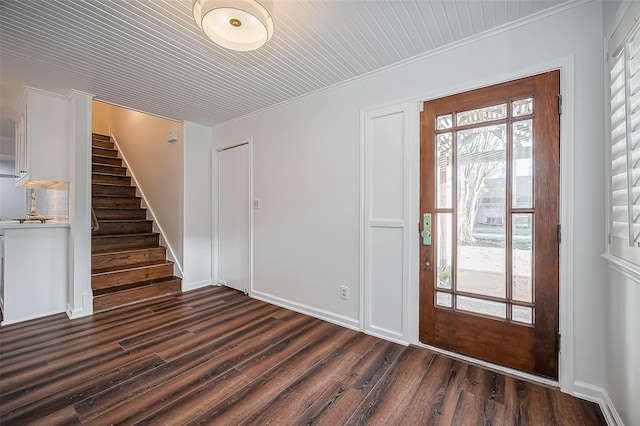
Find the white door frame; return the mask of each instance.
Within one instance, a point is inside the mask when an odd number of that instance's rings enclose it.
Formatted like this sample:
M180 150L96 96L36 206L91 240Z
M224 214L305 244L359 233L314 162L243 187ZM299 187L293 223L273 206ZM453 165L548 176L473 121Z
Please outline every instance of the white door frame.
M236 142L225 144L221 146L212 148L211 153L212 167L212 171L211 175L212 179L211 195L212 209L212 269L213 285L222 285L219 280L219 231L218 227L219 213L218 197L219 171L218 164L220 152L246 144L249 148L249 170L250 174L249 179L249 212L250 224L249 233L250 237L249 246L249 282L248 295L251 296L253 289L253 235L254 223L252 203L253 195L253 137L248 137Z

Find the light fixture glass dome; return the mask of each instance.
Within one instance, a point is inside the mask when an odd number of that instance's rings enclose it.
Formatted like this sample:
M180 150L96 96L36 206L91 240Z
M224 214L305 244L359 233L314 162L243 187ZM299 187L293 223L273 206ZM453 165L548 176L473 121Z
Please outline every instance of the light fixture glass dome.
M263 4L270 6L271 2L262 1L263 5L254 0L195 0L193 7L193 16L197 24L211 40L223 47L239 51L247 51L254 50L262 46L272 37L274 29L272 18Z

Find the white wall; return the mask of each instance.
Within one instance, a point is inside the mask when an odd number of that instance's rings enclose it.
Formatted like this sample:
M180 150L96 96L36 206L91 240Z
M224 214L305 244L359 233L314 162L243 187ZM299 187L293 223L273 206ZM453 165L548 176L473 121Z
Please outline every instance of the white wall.
M0 139L0 156L15 157L15 140L14 136L8 137L3 135ZM15 133L15 129L13 127L10 131L12 135Z
M254 267L253 293L284 302L291 302L289 306L310 311L352 324L359 322L359 188L359 107L350 95L342 96L330 92L280 108L276 108L214 130L214 145L221 147L235 141L254 139L253 198L261 200L261 208L254 211ZM346 302L339 297L341 284L350 287L350 299Z
M92 133L95 133L107 136L111 135L110 121L111 117L110 111L112 105L94 100L92 102Z
M618 414L625 425L640 425L640 407L638 403L640 399L640 367L637 362L640 358L640 283L637 277L633 279L611 269L606 287L607 292L606 335L604 342L605 352L605 388Z
M107 126L104 120L93 118L93 124L100 123L97 131L103 131L108 127L116 140L121 153L129 166L129 173L134 176L138 184L138 189L144 196L145 201L155 220L154 224L161 232L169 249L168 253L176 262L178 270L182 270L183 254L182 226L183 220L183 153L182 124L177 122L110 105L108 111L110 115ZM178 131L179 140L171 143L166 141L170 131ZM104 110L98 109L99 114Z
M212 141L211 129L189 122L183 122L184 150L184 188L183 265L183 282L182 287L184 291L212 284L213 280L212 221L212 204L211 200L212 188L211 139Z
M410 100L429 99L503 81L528 72L541 72L563 60L573 63L574 75L565 75L563 91L574 93L573 103L564 107L576 118L572 128L563 130L564 134L572 134L576 147L573 153L575 190L573 194L575 231L572 242L575 265L573 270L574 364L563 367L572 371L578 389L566 389L586 392L603 385L603 310L605 266L601 258L604 193L603 136L602 4L591 2L542 19L439 52L354 82L273 108L215 128L213 134L214 145L254 137L254 198L261 198L262 208L254 212L254 288L275 300L333 319L344 319L344 323L359 322L360 243L359 178L359 139L360 111ZM346 302L339 298L340 285L350 285L352 298Z

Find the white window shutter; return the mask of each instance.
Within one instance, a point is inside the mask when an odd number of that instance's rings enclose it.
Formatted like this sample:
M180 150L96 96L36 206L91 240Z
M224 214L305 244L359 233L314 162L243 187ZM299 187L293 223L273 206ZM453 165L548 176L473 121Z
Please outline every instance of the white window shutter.
M610 75L610 127L611 131L610 154L610 253L640 266L640 184L640 38L636 33L630 37L618 56L613 60Z

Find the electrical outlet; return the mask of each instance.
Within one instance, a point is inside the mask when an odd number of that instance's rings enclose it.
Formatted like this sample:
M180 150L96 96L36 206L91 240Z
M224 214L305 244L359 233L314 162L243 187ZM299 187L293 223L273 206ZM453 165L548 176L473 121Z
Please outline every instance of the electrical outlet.
M350 287L342 285L340 289L340 298L344 300L348 300L349 296L349 288Z

